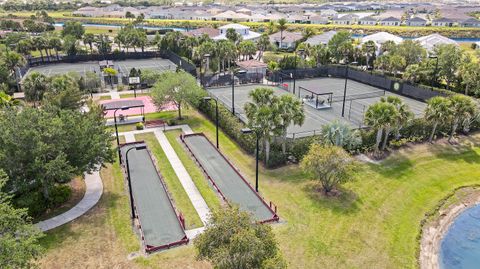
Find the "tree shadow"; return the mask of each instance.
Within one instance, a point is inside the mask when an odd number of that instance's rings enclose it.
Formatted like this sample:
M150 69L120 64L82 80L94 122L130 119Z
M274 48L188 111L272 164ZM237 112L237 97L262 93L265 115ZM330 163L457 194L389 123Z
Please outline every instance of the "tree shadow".
M414 162L407 156L411 156L408 150L402 152L398 152L392 155L383 161L379 164L368 164L368 165L372 171L377 173L385 177L394 178L399 178L403 176L409 172L414 166Z
M331 211L335 213L344 214L351 214L356 212L359 210L359 206L362 202L358 195L352 191L343 187L339 187L337 190L339 195L330 196L325 194L321 188L319 182L312 181L304 185L303 190L314 204L316 207L326 209Z
M450 143L446 141L441 141L432 146L430 150L435 157L438 158L449 161L463 161L471 164L474 163L478 163L480 160L480 156L474 148L480 146L480 139L473 137L464 137L461 142L456 142Z

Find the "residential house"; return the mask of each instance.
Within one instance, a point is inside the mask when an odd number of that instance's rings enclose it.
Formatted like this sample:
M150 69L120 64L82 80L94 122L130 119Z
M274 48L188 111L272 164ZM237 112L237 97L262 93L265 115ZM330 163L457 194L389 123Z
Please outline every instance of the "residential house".
M418 17L414 17L407 20L406 23L407 26L422 27L426 26L427 22L425 19Z
M299 14L292 14L287 17L287 21L290 23L302 23L304 22L304 18L303 15Z
M385 18L380 21L380 25L385 26L400 26L401 22L401 20L392 16L391 17Z
M480 27L480 21L474 18L470 18L468 19L467 19L461 22L461 27Z
M213 39L216 40L223 40L227 39L226 34L228 29L233 29L240 35L241 35L243 40L249 40L256 41L261 35L262 34L256 32L250 31L250 27L239 24L227 24L229 25L225 25L218 28L220 30L220 34L219 35L214 37Z
M354 14L347 14L340 17L334 18L332 20L334 24L345 25L351 25L356 24L358 20L358 16Z
M212 20L221 21L241 21L246 22L250 20L250 16L242 13L238 13L230 10L223 12L216 15L212 16Z
M435 47L436 46L442 44L453 44L458 46L457 42L453 40L436 33L431 35L420 37L413 40L416 41L423 47L428 51L433 51Z
M276 46L281 49L295 49L298 41L300 41L303 37L301 33L293 32L283 31L283 33L279 32L273 34L269 36L270 42Z
M252 15L252 10L245 8L241 8L239 9L235 12L240 13L250 16Z
M433 20L431 25L433 26L442 27L452 27L454 23L455 22L451 19L447 18L441 18Z
M186 36L195 37L203 36L201 35L206 35L210 37L211 38L213 38L219 35L220 34L220 30L218 29L207 27L203 27L205 28L198 28L193 30L181 32Z
M268 65L260 61L254 60L247 60L245 61L239 61L236 63L237 65L240 69L245 71L247 76L255 75L259 77L262 77L266 75L267 66Z
M360 19L359 18L358 24L363 25L376 25L377 23L377 19L370 16L366 16L368 17L364 17Z
M338 12L332 9L325 9L327 10L322 10L320 11L320 15L326 17L330 18L334 18L338 17Z
M306 43L312 46L321 45L327 45L328 43L333 37L337 32L335 31L327 31L329 32L321 33L323 34L313 36L307 39L305 42Z
M310 17L310 23L313 24L327 24L329 23L329 19L326 17L319 15L314 16Z
M376 44L378 49L383 43L384 43L388 41L392 41L396 44L400 44L403 40L404 39L400 37L386 32L379 32L363 37L361 40L362 44L367 42L372 41Z

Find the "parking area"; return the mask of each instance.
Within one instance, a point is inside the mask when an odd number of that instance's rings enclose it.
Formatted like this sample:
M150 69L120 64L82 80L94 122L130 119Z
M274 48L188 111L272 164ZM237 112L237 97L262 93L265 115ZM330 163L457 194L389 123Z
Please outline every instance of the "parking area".
M301 137L313 135L319 132L322 125L336 120L350 124L354 128L359 128L364 127L364 114L367 108L372 104L379 101L382 96L398 96L409 106L416 117L421 117L426 106L425 103L389 92L385 92L377 88L351 80L347 80L347 92L343 118L342 116L343 100L343 95L345 84L345 79L329 78L316 78L314 79L297 80L295 95L304 101L304 106L306 117L303 126L290 126L287 131L289 137ZM262 84L256 84L252 85L241 85L235 86L234 97L234 103L232 104L232 87L210 88L206 90L215 97L231 110L234 105L236 114L243 122L247 121L243 107L249 100L249 92L256 88L263 87L272 88L277 96L293 93L293 85L285 85L288 87L282 87L270 86ZM328 103L327 98L332 98L331 106L322 109L318 109L313 106L307 104L304 99L305 95L310 95L309 91L301 90L299 92L300 86L316 93L332 93L327 95L319 95L320 102Z

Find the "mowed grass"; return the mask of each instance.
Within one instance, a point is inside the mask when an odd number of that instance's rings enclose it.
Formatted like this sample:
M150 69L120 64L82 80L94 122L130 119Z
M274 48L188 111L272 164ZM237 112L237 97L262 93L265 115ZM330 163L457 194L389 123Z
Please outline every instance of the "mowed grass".
M421 145L395 152L382 165L362 165L362 169L354 176L355 180L344 185L341 196L336 198L325 198L318 190L317 182L304 175L295 164L275 170L260 169L260 193L278 205L278 212L284 223L274 226L277 240L290 268L417 268L418 235L421 221L426 213L435 208L439 201L458 186L478 184L480 173L478 164L480 160L480 134L460 141L461 145L452 146L447 144ZM211 268L207 263L195 261L192 246L178 248L133 261L127 261L126 254L139 249L138 240L131 230L128 199L118 165L110 165L102 170L105 192L99 205L79 220L50 232L43 243L48 249L47 255L42 259L42 268L74 267L159 268ZM254 178L254 158L244 153L233 141L220 132L220 149L252 182ZM189 124L197 132L203 132L214 142L215 126L196 111L188 110L184 122Z
M213 188L209 183L208 180L198 166L189 155L186 150L181 143L179 137L182 132L183 131L177 130L166 131L165 134L170 143L174 149L177 155L185 167L197 188L207 204L211 211L220 208L221 204L220 196L217 195Z
M157 166L167 186L169 193L170 193L176 207L185 217L185 225L187 230L204 226L202 222L183 187L180 182L168 159L158 141L153 133L147 133L143 134L139 134L135 135L135 141L145 141L148 147L155 157Z

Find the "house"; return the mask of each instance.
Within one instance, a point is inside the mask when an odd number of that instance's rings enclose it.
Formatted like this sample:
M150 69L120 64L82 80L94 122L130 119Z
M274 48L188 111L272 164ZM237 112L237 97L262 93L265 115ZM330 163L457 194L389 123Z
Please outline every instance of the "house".
M452 27L454 23L454 21L450 19L446 18L440 18L432 21L432 26L443 27Z
M221 21L242 21L246 22L250 20L251 17L248 15L242 13L238 13L230 10L223 12L216 15L212 16L212 20Z
M234 29L236 33L237 33L242 36L243 41L244 40L250 40L255 41L262 35L256 32L250 31L250 27L239 24L227 24L229 25L225 25L218 28L220 32L220 34L219 35L214 37L213 40L223 40L227 39L226 34L229 28L230 29Z
M416 41L423 47L428 51L433 51L435 47L436 46L442 44L453 44L458 46L457 42L453 40L443 36L435 33L430 35L421 37L414 39L414 41Z
M364 17L360 19L359 18L358 24L363 25L376 25L377 23L377 19L370 16L366 16L368 17Z
M407 26L422 27L426 26L427 21L425 19L418 17L414 17L407 20L406 23Z
M301 33L293 32L283 31L283 33L279 32L273 34L269 36L270 42L271 43L275 45L279 48L282 49L295 49L296 47L297 42L301 40L303 37Z
M321 10L320 13L321 16L331 18L336 18L338 16L338 12L332 9L327 9L325 10Z
M461 22L460 25L462 27L480 27L480 21L474 18L471 18L467 19Z
M252 15L252 10L245 8L241 8L239 9L235 12L240 13L250 16Z
M379 47L384 43L388 41L392 41L396 44L400 44L403 40L404 39L400 37L386 32L380 32L366 36L361 39L361 42L364 43L371 41L372 41Z
M334 24L345 25L351 25L356 24L358 20L358 16L354 14L348 14L332 19L332 20Z
M380 21L380 25L385 26L400 26L401 22L401 20L392 16L391 17L385 18Z
M335 31L327 31L329 32L321 33L323 34L313 36L307 39L305 42L306 43L312 46L321 45L327 45L328 43L337 32Z
M239 61L235 64L241 68L239 69L246 71L246 75L255 75L259 77L262 77L266 75L267 66L268 65L264 63L256 60L248 60L246 61Z
M291 14L291 15L287 17L287 21L290 23L303 23L304 21L304 19L303 15L297 14Z
M315 15L317 16L314 16L310 17L310 23L313 24L328 24L329 22L328 18L323 16Z
M203 27L205 28L198 28L193 30L187 31L182 32L185 36L194 37L205 35L210 36L208 37L213 38L219 35L220 34L220 30L208 27Z

